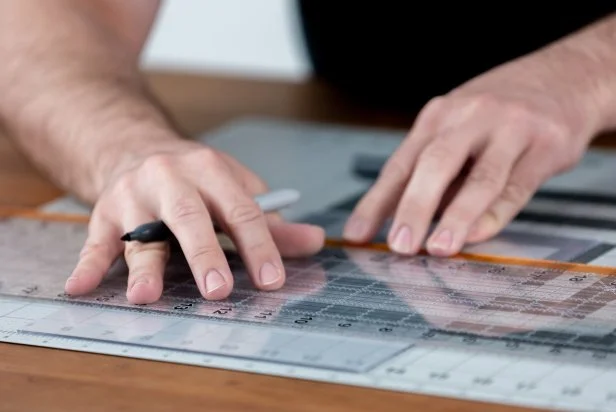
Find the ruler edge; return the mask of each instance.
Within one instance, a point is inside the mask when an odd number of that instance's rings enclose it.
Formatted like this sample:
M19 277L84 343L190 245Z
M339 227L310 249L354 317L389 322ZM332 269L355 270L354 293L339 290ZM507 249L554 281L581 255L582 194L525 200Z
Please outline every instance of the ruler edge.
M484 254L466 253L462 252L444 259L453 260L462 260L485 263L523 267L529 267L580 273L588 273L606 276L616 276L616 267L592 265L584 263L549 260ZM88 224L90 220L90 215L51 212L47 212L34 208L8 207L0 207L0 219L20 218L44 221L50 221ZM386 243L373 242L369 243L355 243L336 238L326 238L324 246L337 249L347 248L369 250L384 252L392 252ZM219 234L218 239L225 250L234 250L235 248L229 238L223 234ZM422 256L430 256L424 248L418 254Z
M542 411L546 408L554 407L551 399L525 398L520 402L512 401L510 396L493 396L485 392L468 397L465 389L460 389L454 393L435 390L433 386L418 388L416 384L413 389L381 381L376 385L372 382L349 379L347 375L359 376L352 372L321 369L327 373L328 377L322 375L318 377L308 376L307 373L295 370L296 366L292 366L293 372L272 371L260 372L251 367L243 366L223 366L211 362L205 363L193 361L181 361L157 355L163 352L172 350L157 347L147 348L148 352L156 352L156 355L142 354L137 355L108 350L104 351L99 350L94 351L83 348L66 348L58 345L27 342L17 339L0 340L1 344L20 345L28 347L67 351L88 355L117 357L129 360L156 362L188 367L203 367L223 371L286 379L298 379L303 381L324 383L330 385L336 385L354 387L362 389L384 391L413 396L424 396L436 399L446 399L471 403L483 404L487 406L507 406L516 407L522 410ZM205 354L210 358L230 358L214 354ZM102 345L116 345L112 343L101 342ZM19 333L13 333L17 336L27 336ZM587 409L572 409L581 412ZM265 363L262 361L254 361L251 363ZM71 338L63 338L61 339L75 340ZM305 367L313 371L313 367ZM331 374L336 375L332 380Z
M541 267L547 269L591 273L601 275L616 275L616 267L607 267L576 263L537 259L508 257L496 255L459 253L446 259L464 260L507 265L535 267ZM432 397L445 397L451 399L495 405L507 405L531 409L547 407L546 402L538 402L538 399L525 399L524 403L510 402L484 395L480 397L471 397L439 394L432 391L425 392L398 388L394 385L380 385L376 388L365 383L355 382L351 383L337 380L334 384L364 388L391 391L415 395L422 395ZM35 208L5 207L0 206L0 220L14 218L22 218L43 221L47 221L88 224L90 220L90 215L65 213L47 212ZM389 252L389 247L384 243L352 243L342 239L328 238L325 242L325 246L335 248L349 248ZM176 363L177 361L160 359L152 356L131 356L106 352L75 349L68 349L76 352L106 356L117 356L145 361L166 362ZM185 363L180 363L187 366L203 366L243 373L260 373L250 369L238 367L230 369L215 365L203 365L191 362ZM54 350L67 350L58 346L19 342L19 344L34 347L41 347ZM315 378L304 376L294 376L298 379L332 383L324 378ZM267 372L266 375L288 378L288 374ZM12 340L0 340L3 344L13 344ZM425 250L420 250L419 255L428 255ZM163 352L165 348L151 348ZM207 355L217 357L217 355Z

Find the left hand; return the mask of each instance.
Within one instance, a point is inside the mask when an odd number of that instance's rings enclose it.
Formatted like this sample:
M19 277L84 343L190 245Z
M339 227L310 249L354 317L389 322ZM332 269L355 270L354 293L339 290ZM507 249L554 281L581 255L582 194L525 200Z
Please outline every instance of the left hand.
M394 217L387 242L392 250L404 254L415 254L423 247L432 219L441 207L444 211L426 245L428 252L435 255L446 256L458 253L466 242L483 241L497 234L525 205L536 191L547 179L576 165L599 127L594 91L582 66L586 62L559 49L548 49L498 67L462 85L444 96L435 98L424 107L410 132L386 164L375 184L360 201L346 225L344 235L349 240L362 243L371 239L389 216ZM459 176L465 165L470 167L467 176Z

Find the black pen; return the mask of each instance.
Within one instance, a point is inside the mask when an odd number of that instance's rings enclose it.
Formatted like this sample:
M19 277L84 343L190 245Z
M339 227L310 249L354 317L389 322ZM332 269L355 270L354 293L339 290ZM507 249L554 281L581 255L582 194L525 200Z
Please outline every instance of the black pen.
M124 234L121 238L122 241L136 241L142 243L160 242L171 239L173 236L172 232L162 220L156 220L138 226L130 232ZM254 199L264 213L268 213L277 211L292 204L297 202L300 196L298 190L288 189L282 189L255 196Z

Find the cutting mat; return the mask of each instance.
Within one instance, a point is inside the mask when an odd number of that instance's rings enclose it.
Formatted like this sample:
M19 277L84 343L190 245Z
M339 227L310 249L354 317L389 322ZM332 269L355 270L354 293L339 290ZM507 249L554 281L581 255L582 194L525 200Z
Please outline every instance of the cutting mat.
M254 290L237 255L228 256L237 280L233 293L226 301L208 302L201 299L181 255L174 254L169 264L162 300L148 305L130 305L125 298L126 267L120 259L98 290L86 297L66 297L61 290L86 235L84 223L15 217L0 221L0 256L2 260L0 294L0 341L222 368L335 383L529 406L583 410L616 410L616 278L609 267L570 263L551 264L530 260L491 262L486 258L437 259L424 256L401 258L380 250L330 246L311 259L287 260L288 281L283 289L272 293Z
M465 248L465 253L499 255L501 264L472 260L444 261L432 258L400 259L376 250L330 248L310 260L286 262L289 279L283 291L263 293L253 290L236 255L229 256L238 280L233 295L224 302L203 302L181 258L170 264L162 300L146 306L128 305L124 297L126 270L120 262L99 290L79 300L62 295L62 287L85 237L82 224L9 218L0 224L0 256L4 256L0 294L0 340L12 342L142 358L392 390L566 410L616 410L616 307L614 303L615 279L608 275L616 264L616 189L612 177L616 171L615 152L595 150L588 152L577 168L546 183L520 216L491 241ZM368 154L385 158L397 147L405 131L345 127L333 125L256 118L237 121L201 137L204 142L229 153L264 177L273 188L294 187L303 193L298 206L284 212L288 218L321 224L332 238L338 236L352 206L371 183L352 173L354 157ZM68 197L45 206L46 211L88 213L88 209ZM562 260L570 264L547 266L526 261L513 265L511 258ZM376 240L384 240L387 224Z

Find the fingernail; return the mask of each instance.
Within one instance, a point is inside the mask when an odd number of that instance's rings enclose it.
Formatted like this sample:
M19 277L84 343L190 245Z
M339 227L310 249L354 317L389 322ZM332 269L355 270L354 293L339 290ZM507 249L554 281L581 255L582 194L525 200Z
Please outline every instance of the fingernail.
M211 270L205 275L204 286L206 294L209 294L225 286L226 284L225 278L216 270Z
M138 277L133 283L130 288L131 292L137 285L142 284L148 284L149 282L148 278L144 277Z
M361 218L356 216L352 216L347 224L344 229L344 237L351 240L359 240L363 238L367 229L367 223Z
M70 288L68 287L72 284L74 284L74 282L78 280L77 279L76 277L70 277L66 280L65 285L65 289Z
M408 226L404 225L399 228L396 233L393 239L391 246L394 251L400 253L411 253L411 232Z
M432 249L445 252L449 251L453 242L453 236L451 230L445 229L440 232L436 237L432 239L429 245L429 249Z
M260 271L260 278L262 285L267 286L276 283L280 279L281 275L277 268L271 263L267 262L262 267Z

